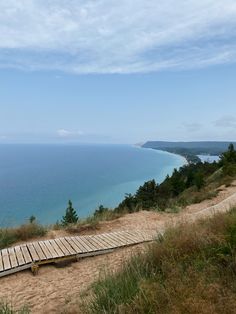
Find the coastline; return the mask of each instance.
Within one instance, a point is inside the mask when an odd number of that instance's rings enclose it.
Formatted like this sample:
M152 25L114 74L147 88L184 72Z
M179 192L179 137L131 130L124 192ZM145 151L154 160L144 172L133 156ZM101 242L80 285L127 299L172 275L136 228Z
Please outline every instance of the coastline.
M139 145L135 146L143 149L147 149L156 151L160 153L166 153L164 154L174 155L179 157L183 159L184 161L183 167L185 165L188 165L190 163L185 156L177 153L170 152L166 150L157 149L153 148L145 147L143 145L141 146L137 146Z

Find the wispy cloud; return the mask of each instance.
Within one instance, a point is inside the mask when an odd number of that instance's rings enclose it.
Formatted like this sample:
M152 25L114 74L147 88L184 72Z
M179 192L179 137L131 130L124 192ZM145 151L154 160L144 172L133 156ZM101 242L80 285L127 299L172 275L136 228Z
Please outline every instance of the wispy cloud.
M64 129L60 129L57 131L57 135L61 138L66 139L76 139L81 136L85 134L84 133L80 131L73 131Z
M127 73L148 72L174 68L181 69L210 66L208 65L236 62L236 0L191 0L187 1L181 0L152 0L148 1L144 0L97 0L8 0L0 2L0 67L9 67L33 70L46 69L67 71L77 73Z
M236 129L236 118L235 116L231 116L225 115L227 116L224 116L215 121L214 122L214 126L216 127L227 128L231 128Z
M193 123L183 123L183 127L185 128L187 132L193 133L201 131L201 130L203 127L204 126L200 123L196 122L191 122Z

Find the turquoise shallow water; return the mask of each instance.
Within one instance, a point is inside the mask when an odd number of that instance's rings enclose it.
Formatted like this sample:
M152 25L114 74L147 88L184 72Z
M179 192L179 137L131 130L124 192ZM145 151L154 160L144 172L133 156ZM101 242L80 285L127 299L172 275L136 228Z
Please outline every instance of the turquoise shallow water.
M181 166L186 162L182 157L168 153L126 145L0 145L0 225L8 226L22 223L32 215L35 215L40 222L48 224L60 220L65 210L68 200L71 199L80 217L85 217L92 213L101 204L110 207L115 207L124 197L125 193L134 193L138 187L146 181L154 178L160 182L177 167Z

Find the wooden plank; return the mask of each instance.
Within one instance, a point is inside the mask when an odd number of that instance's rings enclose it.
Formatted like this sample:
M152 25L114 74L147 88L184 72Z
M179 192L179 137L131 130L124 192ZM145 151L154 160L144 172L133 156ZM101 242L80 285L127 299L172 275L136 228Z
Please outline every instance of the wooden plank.
M105 233L107 234L103 234L104 237L108 239L108 241L109 241L114 244L115 247L119 247L124 245L122 244L121 244L119 240L116 239L118 238L111 237L113 236L109 233Z
M100 246L101 245L99 245L91 239L91 236L86 236L86 240L91 247L94 247L94 251L98 251L102 249Z
M53 257L52 255L45 244L44 241L39 241L38 243L47 259L52 259Z
M101 239L106 242L109 248L113 248L117 247L117 244L112 241L111 239L107 238L105 234L100 234L102 235L97 235L98 238Z
M114 235L117 236L122 239L124 239L125 242L126 240L127 245L130 244L140 243L140 240L136 240L138 239L136 238L124 233L119 232Z
M2 254L0 249L0 272L4 270L4 269L2 258Z
M36 262L34 261L39 261L40 259L32 243L31 243L27 244L27 246L28 248L33 261Z
M72 237L65 237L65 239L76 252L76 254L84 252L83 251L83 249L82 251L81 246L77 245L71 238Z
M145 241L145 237L144 237L143 233L139 232L141 233L135 232L130 232L128 231L124 234L127 236L128 236L133 239L137 242L138 241L140 242Z
M59 257L61 257L65 256L65 255L57 244L54 240L49 240L49 241L53 248L56 252Z
M43 252L43 251L38 242L34 242L32 243L35 249L35 252L36 250L38 257L39 255L39 260L42 261L46 259L47 259L47 258Z
M84 237L76 237L76 240L82 244L84 246L85 250L86 251L90 252L96 250L96 247L89 242L86 237L87 236L82 236Z
M60 240L63 244L65 248L69 251L69 255L75 255L76 253L76 252L65 239L66 238L60 238Z
M97 237L93 236L87 236L88 241L92 241L90 242L93 243L100 249L103 250L107 248L102 242L95 238Z
M105 246L103 247L106 249L112 248L109 246L111 245L107 243L104 238L97 235L94 236L94 237L98 242Z
M89 250L81 239L78 240L77 237L72 237L72 239L71 237L72 241L74 241L77 246L80 247L82 253L83 252L88 252Z
M2 272L0 272L0 278L14 273L22 271L26 269L27 269L31 268L32 264L26 264L26 265L15 267L17 268L13 268Z
M2 252L2 257L4 269L5 270L11 269L11 266L9 256L7 249L3 249Z
M14 268L18 266L18 265L15 253L14 248L9 248L8 250L9 258L11 263L11 267Z
M111 234L107 236L111 237L112 239L116 239L120 245L118 246L122 247L120 246L125 246L131 244L130 242L129 242L125 239L124 239L118 235L114 233Z
M136 234L138 235L134 235L133 233L130 233L122 231L121 232L117 232L116 234L124 238L125 239L129 240L127 241L132 241L133 243L142 242L143 239L139 236L141 235Z
M18 265L20 266L25 264L25 261L22 253L21 248L20 246L16 246L15 248L16 258L17 256Z
M45 241L44 242L44 243L47 247L53 258L57 258L60 257L54 249L50 242L47 240Z
M28 249L26 245L21 245L21 250L24 257L24 259L26 264L31 263L32 263L32 259L29 253Z
M68 251L67 249L62 242L61 239L54 239L54 240L60 248L64 254L66 256L70 255L69 249Z

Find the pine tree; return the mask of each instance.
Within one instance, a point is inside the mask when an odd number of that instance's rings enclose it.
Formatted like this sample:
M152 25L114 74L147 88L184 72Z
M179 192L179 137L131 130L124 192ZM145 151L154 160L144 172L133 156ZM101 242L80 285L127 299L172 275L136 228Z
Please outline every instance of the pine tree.
M71 200L69 200L67 209L66 210L65 216L63 216L62 221L61 220L62 224L62 225L66 226L66 225L74 223L77 223L78 221L78 217L76 211L73 207Z

